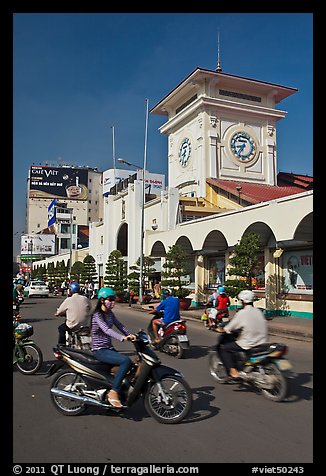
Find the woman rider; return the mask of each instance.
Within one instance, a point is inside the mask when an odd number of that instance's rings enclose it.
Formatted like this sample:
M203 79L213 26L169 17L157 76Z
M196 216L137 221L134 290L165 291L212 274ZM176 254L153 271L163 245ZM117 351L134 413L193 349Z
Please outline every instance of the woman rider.
M119 366L119 369L114 378L112 388L109 392L107 397L110 404L116 408L121 408L122 406L119 396L119 393L123 379L131 365L131 360L125 355L119 353L112 344L111 338L114 338L121 342L127 340L135 340L136 336L134 335L117 319L112 310L115 304L116 295L114 290L107 287L102 287L98 293L98 301L92 317L91 331L92 339L92 350L96 358L102 362ZM114 325L123 335L112 329Z

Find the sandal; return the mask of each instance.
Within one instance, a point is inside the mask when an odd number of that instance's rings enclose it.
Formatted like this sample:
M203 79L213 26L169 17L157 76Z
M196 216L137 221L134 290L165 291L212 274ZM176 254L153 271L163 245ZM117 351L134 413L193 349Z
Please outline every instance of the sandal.
M110 404L111 405L115 408L123 408L123 406L120 400L116 398L113 398L108 395L107 398L107 399Z

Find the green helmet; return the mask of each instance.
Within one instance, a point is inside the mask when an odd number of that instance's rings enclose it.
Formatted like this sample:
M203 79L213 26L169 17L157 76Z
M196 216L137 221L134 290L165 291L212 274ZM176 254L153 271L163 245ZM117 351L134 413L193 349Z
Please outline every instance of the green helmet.
M102 287L98 292L97 296L99 299L102 298L106 299L107 298L111 296L116 296L114 289L107 287Z

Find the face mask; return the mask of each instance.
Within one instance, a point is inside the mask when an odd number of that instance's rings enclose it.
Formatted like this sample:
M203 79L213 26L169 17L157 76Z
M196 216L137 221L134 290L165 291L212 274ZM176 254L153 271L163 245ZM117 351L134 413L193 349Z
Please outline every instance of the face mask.
M105 305L106 309L110 310L112 307L114 303L115 302L108 301L110 300L105 300L104 303L104 307Z

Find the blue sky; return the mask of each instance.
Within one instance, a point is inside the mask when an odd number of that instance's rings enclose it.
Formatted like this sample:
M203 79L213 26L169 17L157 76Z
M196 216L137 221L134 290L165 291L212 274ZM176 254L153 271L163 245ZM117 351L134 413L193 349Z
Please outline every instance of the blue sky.
M25 209L28 171L31 164L58 164L62 161L73 165L86 165L104 170L112 167L112 125L115 129L115 156L142 165L144 152L146 97L151 108L197 67L215 70L217 61L217 38L220 33L221 66L224 72L295 88L299 91L280 103L277 107L288 112L287 117L277 123L278 170L313 175L312 145L313 83L313 15L308 13L15 13L13 23L13 148L14 186L13 209L14 255L19 253L20 233L25 230ZM150 115L148 124L147 167L150 172L167 174L167 138L159 133L158 129L165 121L165 117Z

